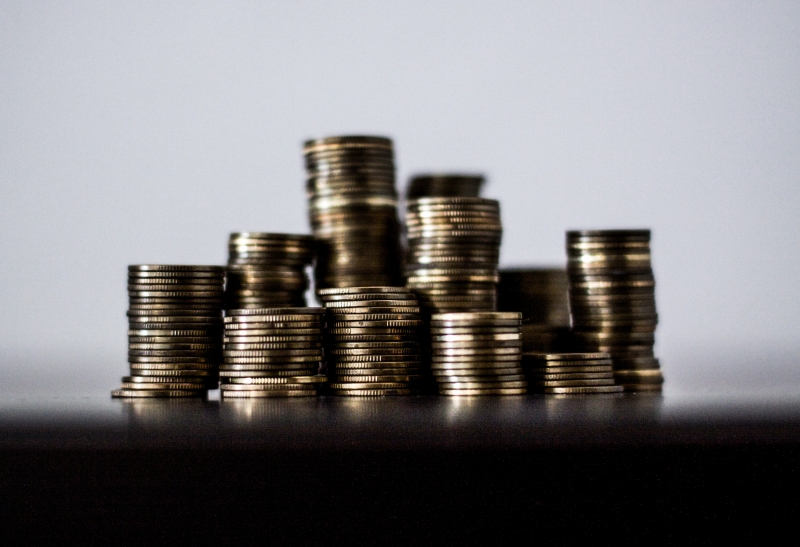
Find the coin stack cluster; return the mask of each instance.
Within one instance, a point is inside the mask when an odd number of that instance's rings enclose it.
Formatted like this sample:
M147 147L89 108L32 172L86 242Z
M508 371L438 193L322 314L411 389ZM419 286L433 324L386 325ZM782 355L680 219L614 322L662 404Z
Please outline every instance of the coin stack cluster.
M576 395L618 393L623 391L623 387L615 384L611 355L607 353L531 353L523 354L523 368L528 381L529 391L533 393Z
M314 241L311 236L288 234L244 232L230 234L225 301L226 309L232 310L237 309L283 307L306 307L305 292L309 285L305 267L311 264L313 257Z
M629 391L660 391L663 380L658 359L653 354L654 336L657 323L657 315L654 295L655 283L651 262L649 230L608 230L604 231L572 231L567 233L567 244L570 300L573 328L587 350L611 353L616 379Z
M406 287L355 287L351 288L332 288L319 290L319 296L328 311L326 322L325 352L331 391L334 395L361 396L406 395L418 393L423 376L420 357L419 330L421 323L420 309L414 296Z
M480 311L492 311L496 310L497 267L502 232L499 203L490 199L449 197L445 198L422 198L409 201L407 205L406 223L408 240L406 267L407 286L417 295L424 310L429 313Z
M318 374L322 359L322 322L325 310L321 308L298 307L293 308L274 308L229 310L225 318L224 363L220 366L221 390L223 397L232 398L276 397L300 397L317 395L316 386L327 379Z
M500 281L498 287L498 311L521 311L523 320L522 329L523 351L534 351L547 352L572 350L574 344L570 327L570 317L568 293L568 276L565 268L516 268L500 270Z
M388 138L353 136L349 137L334 137L307 141L304 146L310 219L313 233L317 240L317 256L315 266L315 284L317 289L359 286L392 286L402 284L402 273L400 239L400 227L397 215L397 197L392 142Z
M485 181L484 176L475 174L427 174L413 177L409 182L406 192L406 199L410 200L425 197L479 197L481 189Z
M218 369L222 356L222 316L224 268L216 266L156 265L133 265L128 267L129 317L129 358L130 376L123 377L121 389L112 391L113 397L171 397L204 396L209 388L216 388Z
M450 396L467 395L521 395L526 393L526 383L521 366L521 314L517 312L479 312L475 313L456 313L434 314L431 318L432 371L440 394Z

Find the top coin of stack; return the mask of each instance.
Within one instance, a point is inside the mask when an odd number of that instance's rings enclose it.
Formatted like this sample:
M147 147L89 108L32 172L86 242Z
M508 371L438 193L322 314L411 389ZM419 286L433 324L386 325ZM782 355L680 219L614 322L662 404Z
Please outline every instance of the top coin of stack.
M582 340L587 351L610 352L614 363L615 377L630 391L659 391L663 380L658 359L654 357L653 348L657 317L654 294L655 284L651 263L649 230L607 230L603 231L572 231L567 233L568 268L570 281L570 305L574 330Z
M308 279L305 269L312 262L314 241L312 237L304 235L246 232L230 234L226 290L226 309L270 308L275 307L302 307L306 305L305 292L308 287Z
M484 175L475 174L427 174L414 176L409 182L406 192L406 199L417 199L423 197L479 197L481 189L485 181Z
M406 219L408 240L406 267L407 286L417 295L423 308L429 313L440 313L454 311L494 311L496 304L497 267L502 231L499 204L496 200L477 198L421 198L408 202Z
M166 397L203 395L211 387L215 387L222 350L221 330L224 268L218 266L144 265L131 265L128 269L129 311L129 363L131 375L123 379L122 389L113 391L111 395L119 397Z
M521 367L521 336L520 332L521 314L517 312L480 312L476 313L455 313L435 314L431 316L432 371L441 395L525 395L527 385Z
M332 393L336 395L367 396L394 395L406 395L418 393L422 376L418 335L421 323L420 310L413 294L406 287L354 287L323 289L318 293L328 311L325 348Z
M310 220L313 232L318 241L315 274L316 288L363 286L392 286L401 284L400 228L397 216L397 197L392 142L387 137L347 136L306 141L304 145Z

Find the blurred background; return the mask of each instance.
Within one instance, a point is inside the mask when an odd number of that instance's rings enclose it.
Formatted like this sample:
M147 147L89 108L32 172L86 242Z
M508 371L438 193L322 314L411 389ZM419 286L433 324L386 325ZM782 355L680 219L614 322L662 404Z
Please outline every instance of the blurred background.
M793 2L358 2L75 2L2 1L0 11L0 392L33 392L57 384L79 391L89 384L110 390L126 370L126 265L134 263L225 263L228 232L244 230L308 233L301 144L306 138L340 134L378 134L394 138L400 190L414 172L455 170L487 173L484 195L501 200L504 234L502 266L563 265L565 229L650 227L660 321L656 349L666 377L665 393L698 392L730 395L742 390L771 392L800 382L800 213L800 4Z

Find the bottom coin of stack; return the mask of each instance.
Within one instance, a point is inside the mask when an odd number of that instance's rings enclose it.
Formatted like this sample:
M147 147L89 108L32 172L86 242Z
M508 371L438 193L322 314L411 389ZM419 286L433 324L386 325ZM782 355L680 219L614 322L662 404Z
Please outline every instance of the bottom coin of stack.
M223 349L224 362L220 367L221 393L224 398L291 397L316 396L318 384L326 382L326 378L318 373L322 357L321 329L324 309L300 307L296 308L277 308L228 310L225 322Z
M335 395L360 396L411 395L419 393L422 376L419 340L419 329L421 325L420 309L415 296L406 287L354 287L321 289L318 294L328 311L326 330L326 359L331 380L331 393Z
M594 394L619 393L623 391L623 387L615 384L614 375L611 356L607 353L599 352L595 353L523 353L523 366L531 393L560 394Z
M437 314L431 315L432 372L440 394L449 396L494 395L521 395L526 393L527 384L520 365L521 353L521 314L517 312L471 312Z
M624 387L625 391L634 392L661 392L664 379L662 372L659 368L644 368L640 369L624 369L626 370L614 369L614 375L615 381L619 384ZM658 359L642 359L642 366L651 367L658 367ZM628 366L636 363L636 359L627 360ZM655 360L655 365L651 364Z

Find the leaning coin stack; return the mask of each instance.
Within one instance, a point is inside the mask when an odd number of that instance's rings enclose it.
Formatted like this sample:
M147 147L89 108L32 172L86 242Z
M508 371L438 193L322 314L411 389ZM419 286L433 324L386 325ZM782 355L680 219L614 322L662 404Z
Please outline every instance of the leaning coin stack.
M500 281L498 287L498 311L521 311L523 320L522 329L523 351L570 351L574 345L571 334L568 289L568 276L565 268L515 268L500 270Z
M322 323L324 308L297 307L229 310L225 318L224 363L220 366L221 388L222 396L228 398L279 397L300 397L317 395L316 386L326 381L325 377L318 374L322 358Z
M224 268L219 266L148 265L133 265L128 268L129 316L129 358L130 376L123 377L121 389L112 391L113 397L180 397L205 395L210 388L216 388L218 368L222 355L222 313Z
M478 312L474 313L456 313L434 314L431 318L432 372L438 386L438 392L443 395L455 396L462 395L525 395L527 385L521 367L521 314L517 312Z
M414 176L409 182L406 192L406 199L416 199L424 197L478 197L485 180L484 175L468 174L428 174Z
M406 395L418 393L423 379L418 336L421 323L420 309L414 296L406 287L355 287L351 288L332 288L319 290L319 295L328 311L326 329L325 352L331 391L334 395L361 396Z
M628 391L660 391L663 380L658 359L653 354L657 316L654 294L655 284L651 263L650 230L608 230L604 231L573 231L567 233L568 266L570 285L570 305L574 330L588 351L598 351L611 353L616 379Z
M408 201L406 219L408 242L406 269L407 286L417 295L426 313L440 313L462 311L494 311L496 307L497 267L502 232L499 204L496 200L477 198L452 198L422 198Z
M305 292L308 287L308 278L305 267L312 263L314 242L313 237L304 235L246 232L230 234L226 289L226 309L270 308L275 307L306 307Z
M397 215L397 197L392 142L388 138L353 136L349 137L333 137L307 141L304 146L310 219L313 233L317 240L317 256L315 266L315 285L317 289L336 287L399 285L402 281L402 254L400 248L400 227Z
M615 384L611 355L607 353L524 353L522 359L524 371L528 381L529 391L535 393L574 395L618 393L623 391L623 387Z

